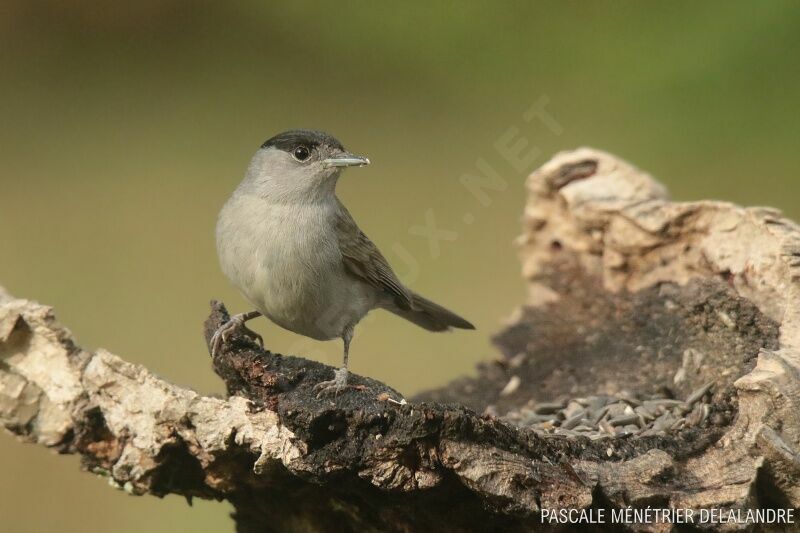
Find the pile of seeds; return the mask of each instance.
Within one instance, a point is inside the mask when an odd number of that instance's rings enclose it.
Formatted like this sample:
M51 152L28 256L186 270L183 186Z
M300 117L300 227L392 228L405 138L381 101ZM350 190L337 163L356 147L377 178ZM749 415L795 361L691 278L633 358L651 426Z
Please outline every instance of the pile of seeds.
M636 397L632 395L606 396L602 395L571 399L560 402L534 403L506 415L502 418L520 427L532 428L536 433L570 436L586 436L593 440L602 438L662 435L685 428L703 425L709 417L711 392L713 383L707 383L693 392L684 400L656 396Z

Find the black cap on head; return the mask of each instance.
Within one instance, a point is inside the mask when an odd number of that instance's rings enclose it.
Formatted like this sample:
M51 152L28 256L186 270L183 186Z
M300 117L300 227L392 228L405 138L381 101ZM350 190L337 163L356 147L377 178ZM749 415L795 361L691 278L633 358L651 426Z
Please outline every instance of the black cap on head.
M324 132L313 130L296 129L283 132L269 139L262 144L261 148L268 148L273 147L288 152L301 145L312 148L324 145L344 151L343 145L334 137Z

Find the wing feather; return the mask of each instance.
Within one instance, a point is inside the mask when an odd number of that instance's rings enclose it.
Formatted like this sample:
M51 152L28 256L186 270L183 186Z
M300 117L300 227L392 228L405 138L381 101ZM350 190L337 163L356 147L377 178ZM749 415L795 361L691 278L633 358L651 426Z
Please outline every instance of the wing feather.
M412 293L399 280L380 251L364 233L360 230L350 214L342 204L337 215L335 227L344 265L347 271L357 278L387 293L393 298L396 305L402 309L411 310L415 308Z

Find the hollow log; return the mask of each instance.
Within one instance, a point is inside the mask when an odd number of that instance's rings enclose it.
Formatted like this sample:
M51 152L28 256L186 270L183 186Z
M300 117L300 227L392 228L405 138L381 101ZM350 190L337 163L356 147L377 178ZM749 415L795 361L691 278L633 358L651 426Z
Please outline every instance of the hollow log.
M248 338L235 336L211 363L228 388L228 399L208 397L167 382L105 350L82 350L48 307L0 292L0 418L6 428L26 440L81 457L85 469L108 477L114 486L132 493L226 499L234 505L237 531L486 531L571 530L572 525L543 524L544 510L581 509L669 508L738 510L800 507L800 423L798 419L798 366L800 362L800 228L771 208L744 208L721 202L671 203L663 186L624 161L591 148L558 154L529 177L523 234L518 241L529 295L494 339L498 356L481 364L477 377L462 378L408 400L377 380L353 375L352 387L335 398L317 398L313 385L331 377L333 369L317 362L262 350ZM206 339L229 317L223 305L215 302L205 326ZM635 530L669 531L668 520L625 524ZM745 523L703 525L713 529L746 529Z

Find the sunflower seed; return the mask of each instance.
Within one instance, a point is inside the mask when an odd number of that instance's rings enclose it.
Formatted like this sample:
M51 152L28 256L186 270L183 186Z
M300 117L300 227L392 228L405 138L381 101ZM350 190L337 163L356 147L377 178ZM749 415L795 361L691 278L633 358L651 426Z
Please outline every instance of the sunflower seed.
M650 421L655 420L655 416L646 406L640 406L635 408L636 414L640 416L644 421Z
M564 407L564 402L544 402L536 405L533 411L537 414L552 414L556 413Z
M640 417L636 414L630 414L611 418L608 422L613 426L622 426L637 423Z
M597 425L603 417L605 417L608 412L609 408L610 407L606 406L604 407L598 411L592 419L592 424Z
M583 418L585 413L582 411L567 419L562 423L560 427L566 429L572 429L580 423Z
M585 413L583 406L579 403L575 401L570 401L567 406L567 407L562 410L563 414L565 418L571 418L579 414Z
M691 405L699 400L709 391L713 384L713 381L705 384L701 387L696 390L691 394L689 396L686 400L686 404Z
M683 400L663 397L663 394L637 395L624 391L617 396L599 395L580 397L558 401L537 403L530 400L526 406L507 414L504 419L516 425L531 428L536 435L557 435L564 438L587 437L593 440L604 438L638 438L652 436L662 436L674 431L703 424L710 417L711 408L705 399L713 384L707 383Z
M661 407L670 408L684 404L684 402L680 400L670 399L664 398L662 399L648 400L643 403L643 405L649 408L655 408L661 406Z

